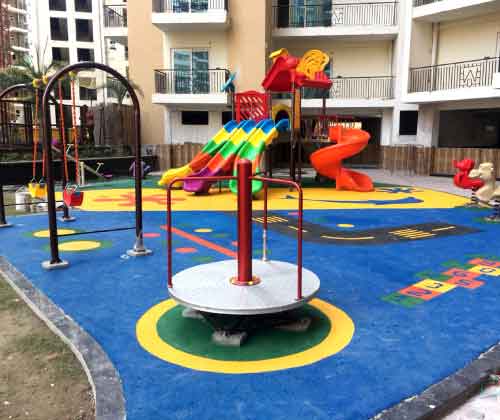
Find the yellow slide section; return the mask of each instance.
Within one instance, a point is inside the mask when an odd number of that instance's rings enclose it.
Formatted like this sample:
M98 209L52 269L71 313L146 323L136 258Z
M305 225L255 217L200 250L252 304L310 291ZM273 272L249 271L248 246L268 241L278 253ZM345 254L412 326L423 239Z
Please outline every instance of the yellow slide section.
M187 177L202 169L224 144L237 132L238 124L234 121L230 121L213 137L193 159L190 163L181 167L171 169L164 173L157 185L165 187L174 179ZM178 188L182 187L182 182L174 184L174 188Z

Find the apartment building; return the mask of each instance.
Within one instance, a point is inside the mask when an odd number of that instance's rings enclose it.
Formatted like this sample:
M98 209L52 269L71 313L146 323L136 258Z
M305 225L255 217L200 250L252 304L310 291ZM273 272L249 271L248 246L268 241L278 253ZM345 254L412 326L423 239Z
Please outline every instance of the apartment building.
M28 24L28 10L29 0L5 0L0 2L0 68L4 68L22 62L29 53Z
M55 61L61 63L74 63L82 61L94 61L104 63L108 63L123 74L127 74L127 67L126 46L127 42L126 21L126 1L122 0L111 1L107 0L45 0L33 2L31 8L33 41L32 54L36 54L36 50L45 51L44 60L46 64ZM106 75L101 72L93 71L80 72L75 93L77 105L90 105L97 102L104 102L108 99L105 91L96 87L104 85L106 80Z
M262 90L260 85L270 64L269 52L286 47L292 54L300 56L310 48L319 48L332 58L327 71L333 83L326 102L328 114L346 117L358 123L372 134L371 144L356 163L390 167L400 148L412 150L411 158L422 173L452 173L451 162L444 162L447 149L461 150L465 147L475 149L478 156L494 157L500 142L497 111L499 107L498 73L500 0L414 0L394 1L372 0L315 1L303 0L263 0L250 3L237 0L154 0L145 2L134 0L129 2L130 74L144 90L143 107L146 120L143 134L146 143L160 145L181 144L187 142L206 142L230 116L231 98L220 90L229 73L236 73L236 91ZM302 103L304 115L317 115L321 110L322 100L313 92L307 92ZM493 150L490 154L483 153L486 146ZM288 100L276 98L275 104Z

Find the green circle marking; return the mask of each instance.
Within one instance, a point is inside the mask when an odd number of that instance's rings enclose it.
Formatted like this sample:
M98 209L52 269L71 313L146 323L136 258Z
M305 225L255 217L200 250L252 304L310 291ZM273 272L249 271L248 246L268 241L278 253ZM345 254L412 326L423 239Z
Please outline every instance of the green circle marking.
M183 306L177 305L161 317L157 324L157 331L160 338L171 346L186 353L215 360L230 361L256 361L280 357L295 354L311 348L317 345L327 337L331 328L329 319L319 310L309 305L304 306L296 311L299 318L305 316L310 317L312 321L307 332L293 332L272 328L265 329L251 333L242 347L222 347L215 344L212 340L213 329L203 320L182 317Z

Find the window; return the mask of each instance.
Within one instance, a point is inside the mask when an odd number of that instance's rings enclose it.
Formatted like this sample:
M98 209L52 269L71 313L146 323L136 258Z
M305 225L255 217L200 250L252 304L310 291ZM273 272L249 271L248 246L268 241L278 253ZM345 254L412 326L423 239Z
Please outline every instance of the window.
M175 93L198 94L209 93L208 51L200 51L185 49L175 49L173 52L173 59L175 75Z
M70 48L53 47L52 50L52 57L53 61L66 64L70 62L69 49Z
M233 118L233 113L230 111L224 111L226 112L222 112L221 118L222 116L222 122L221 120L222 125L224 125L230 122Z
M417 133L418 115L418 111L400 111L400 126L399 135L416 135Z
M49 0L49 10L54 11L66 11L66 0Z
M84 19L76 19L76 40L82 42L93 42L93 29L92 20Z
M332 26L332 2L328 0L279 0L278 5L278 27L303 27L326 26Z
M203 12L208 10L208 0L173 0L173 13L199 12Z
M92 1L90 0L75 0L75 11L80 12L92 12Z
M182 124L185 125L208 125L209 121L209 113L205 111L184 111L180 114L182 114Z
M68 33L67 18L60 18L50 17L51 40L68 41Z
M80 100L97 100L97 92L95 88L96 82L97 81L93 78L88 78L83 77L79 78L79 86Z
M94 51L93 49L79 48L77 50L78 61L94 61Z

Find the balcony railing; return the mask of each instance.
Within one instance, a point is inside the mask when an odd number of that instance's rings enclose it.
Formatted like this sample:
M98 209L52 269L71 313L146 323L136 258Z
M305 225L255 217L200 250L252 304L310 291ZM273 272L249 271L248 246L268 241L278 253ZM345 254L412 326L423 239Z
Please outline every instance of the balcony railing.
M14 8L22 10L27 10L27 5L25 0L9 0L8 3L8 5Z
M9 17L9 23L11 28L13 27L23 29L27 30L28 26L25 16L21 15L12 15L12 13Z
M413 6L416 7L425 5L437 2L443 0L413 0Z
M393 82L393 76L374 76L370 77L342 77L332 78L332 86L329 92L327 92L327 98L336 99L391 99L394 97ZM303 95L303 99L320 99L324 97L325 93L322 89L304 88ZM287 95L281 95L282 98Z
M296 5L282 6L273 6L274 23L276 28L330 27L339 26L364 26L368 25L393 26L397 24L398 18L398 2L392 1L388 2L374 2L352 3L322 2L300 6Z
M104 8L104 19L105 27L110 27L114 28L127 27L127 5L105 5Z
M201 94L220 93L229 75L229 71L225 69L216 68L218 69L212 69L196 71L170 70L155 70L155 81L156 93L165 94Z
M492 58L488 57L483 59L444 64L439 65L414 68L410 69L409 93L468 88L486 86L491 86L493 81L493 74L500 71L500 57Z
M153 0L153 12L158 13L202 13L214 10L228 10L228 0Z

